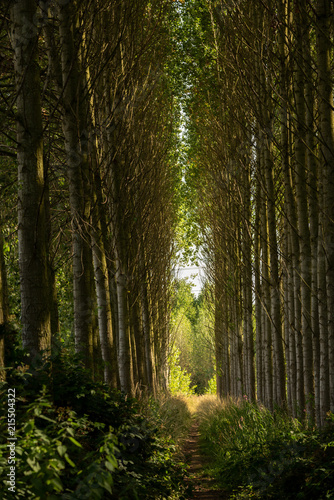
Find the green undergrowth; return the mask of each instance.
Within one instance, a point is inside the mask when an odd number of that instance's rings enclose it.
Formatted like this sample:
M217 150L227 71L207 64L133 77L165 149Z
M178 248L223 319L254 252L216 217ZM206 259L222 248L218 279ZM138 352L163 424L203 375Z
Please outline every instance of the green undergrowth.
M148 408L148 419L153 413L153 417L159 420L161 432L175 443L175 448L176 456L180 457L183 444L188 436L190 427L192 423L192 416L189 410L185 397L181 395L177 396L172 396L161 392L155 399L152 399Z
M266 409L248 401L221 401L203 400L196 410L200 421L200 441L202 450L210 459L209 471L219 482L221 488L230 493L230 498L289 499L293 500L300 499L334 499L334 426L333 415L329 415L326 427L321 430L304 426L297 420L288 416L278 409L272 413Z
M0 422L0 499L38 499L89 500L112 499L118 500L163 499L186 499L185 482L186 468L177 457L177 443L183 433L177 427L176 411L181 411L182 403L173 398L148 399L140 401L109 390L107 386L92 381L77 359L59 355L56 359L41 363L32 369L22 365L17 369L8 370L6 383L1 383L0 404L2 408ZM11 453L9 444L14 442L9 440L11 431L8 427L8 411L13 419L13 403L8 398L8 389L15 389L15 450ZM15 489L10 491L9 475L15 473Z

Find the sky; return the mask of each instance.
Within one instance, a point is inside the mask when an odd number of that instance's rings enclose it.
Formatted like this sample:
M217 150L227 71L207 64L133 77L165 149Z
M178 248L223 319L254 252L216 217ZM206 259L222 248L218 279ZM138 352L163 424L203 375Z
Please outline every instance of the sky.
M182 267L176 268L175 273L178 278L187 278L193 284L192 291L197 298L202 288L203 283L202 282L204 278L204 267L189 266L187 267Z

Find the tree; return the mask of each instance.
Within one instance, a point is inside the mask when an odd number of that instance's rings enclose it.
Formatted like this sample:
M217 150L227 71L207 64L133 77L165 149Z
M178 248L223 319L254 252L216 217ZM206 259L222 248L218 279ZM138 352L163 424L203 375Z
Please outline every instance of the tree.
M33 358L42 351L49 353L51 345L51 331L48 268L48 253L46 232L45 191L45 175L43 159L43 135L40 90L40 76L38 60L38 27L36 23L36 3L31 0L26 0L22 2L13 2L11 6L11 38L14 54L14 62L16 79L17 131L17 142L19 146L17 157L18 165L18 216L19 256L21 291L22 336L23 344Z

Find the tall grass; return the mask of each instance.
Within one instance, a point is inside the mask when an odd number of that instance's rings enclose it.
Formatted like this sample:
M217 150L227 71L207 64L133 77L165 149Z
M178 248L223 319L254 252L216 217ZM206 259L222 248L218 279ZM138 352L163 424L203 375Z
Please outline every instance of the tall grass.
M150 398L149 400L141 399L141 403L142 411L148 421L151 421L159 430L160 435L161 435L173 442L175 446L175 451L178 456L185 440L188 436L189 431L192 421L192 416L186 401L186 398L182 396L171 396L170 394L160 393L154 398Z
M263 407L245 400L239 401L202 398L197 408L197 414L200 421L201 447L204 453L211 457L211 471L223 488L233 492L240 490L233 498L307 498L311 499L324 498L334 498L334 490L332 486L334 469L334 447L332 430L329 426L325 432L320 432L313 429L304 429L299 421L291 418L280 410L272 412Z

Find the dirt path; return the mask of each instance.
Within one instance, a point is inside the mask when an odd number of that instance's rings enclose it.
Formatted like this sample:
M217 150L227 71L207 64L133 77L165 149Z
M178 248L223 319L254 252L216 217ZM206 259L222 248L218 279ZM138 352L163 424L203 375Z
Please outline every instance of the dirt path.
M221 491L215 489L215 480L205 475L203 468L204 462L199 450L199 437L198 422L195 421L190 430L189 436L185 443L183 451L185 455L186 460L189 465L190 480L194 486L194 490L193 499L204 500L224 500L228 499L228 495Z

